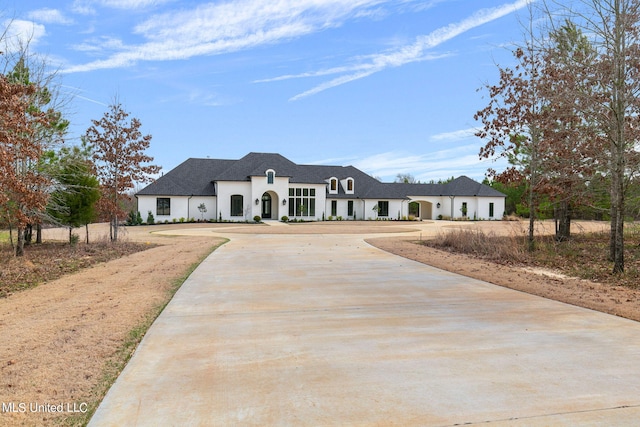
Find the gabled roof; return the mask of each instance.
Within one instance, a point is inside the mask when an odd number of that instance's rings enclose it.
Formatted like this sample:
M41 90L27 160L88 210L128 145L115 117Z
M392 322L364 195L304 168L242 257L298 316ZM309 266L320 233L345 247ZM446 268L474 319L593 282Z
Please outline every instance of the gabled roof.
M504 197L504 194L464 176L445 184L424 184L382 183L369 175L352 166L298 165L279 154L269 153L256 153L252 152L238 160L204 159L190 158L167 173L151 184L140 191L136 195L177 196L215 196L215 187L213 183L217 181L250 181L252 176L266 176L266 170L273 169L278 177L288 177L290 184L324 184L334 177L341 181L349 177L354 179L354 194L346 194L342 186L338 185L338 194L331 194L330 198L391 199L405 199L422 196L455 196Z

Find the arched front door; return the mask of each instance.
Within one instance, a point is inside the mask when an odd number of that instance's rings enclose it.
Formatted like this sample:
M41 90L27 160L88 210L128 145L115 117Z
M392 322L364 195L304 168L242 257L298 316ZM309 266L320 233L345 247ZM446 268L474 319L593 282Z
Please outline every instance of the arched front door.
M265 192L262 197L262 211L261 215L263 219L271 219L272 217L272 199L271 195L267 192Z

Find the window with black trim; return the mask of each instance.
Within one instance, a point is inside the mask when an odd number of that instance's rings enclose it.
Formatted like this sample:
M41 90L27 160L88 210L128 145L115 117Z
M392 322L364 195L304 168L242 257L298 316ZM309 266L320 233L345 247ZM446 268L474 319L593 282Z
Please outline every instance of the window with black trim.
M170 215L170 198L157 198L156 215L157 216L165 215L166 216Z
M389 202L387 201L379 201L378 204L378 216L385 217L389 216Z
M333 191L337 191L337 179L333 178L330 182L330 190Z
M354 185L353 184L353 179L348 179L347 182L347 191L352 192L353 192Z
M313 188L289 188L289 199L288 203L289 207L289 216L307 216L314 217L316 214L316 190Z
M243 196L241 195L232 195L231 198L231 216L243 216Z
M270 184L274 184L274 180L275 174L273 171L268 171L267 174L267 183Z

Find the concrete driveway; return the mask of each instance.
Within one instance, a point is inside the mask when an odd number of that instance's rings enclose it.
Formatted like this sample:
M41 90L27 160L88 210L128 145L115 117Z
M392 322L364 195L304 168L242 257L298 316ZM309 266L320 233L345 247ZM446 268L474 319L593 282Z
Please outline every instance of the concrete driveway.
M214 252L189 278L145 336L139 348L94 415L90 426L441 426L468 424L523 426L572 425L637 425L640 418L640 323L536 297L442 271L373 248L357 235L271 235L234 235L231 241Z

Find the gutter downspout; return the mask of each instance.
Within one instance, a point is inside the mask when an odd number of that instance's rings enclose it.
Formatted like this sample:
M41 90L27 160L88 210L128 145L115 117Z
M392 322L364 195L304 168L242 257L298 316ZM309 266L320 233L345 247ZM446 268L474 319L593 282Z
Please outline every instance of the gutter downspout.
M454 218L454 202L455 196L451 196L451 194L449 197L451 201L451 220L455 219Z
M190 201L193 196L194 195L190 195L188 198L187 205L187 221L189 221L190 217Z

